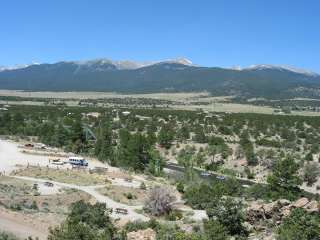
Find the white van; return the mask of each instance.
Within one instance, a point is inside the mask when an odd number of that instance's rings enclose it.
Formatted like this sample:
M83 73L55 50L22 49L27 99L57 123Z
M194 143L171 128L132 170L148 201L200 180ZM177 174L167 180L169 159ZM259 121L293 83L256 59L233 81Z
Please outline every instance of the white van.
M78 166L88 166L88 162L85 159L81 157L69 157L68 161L71 165Z

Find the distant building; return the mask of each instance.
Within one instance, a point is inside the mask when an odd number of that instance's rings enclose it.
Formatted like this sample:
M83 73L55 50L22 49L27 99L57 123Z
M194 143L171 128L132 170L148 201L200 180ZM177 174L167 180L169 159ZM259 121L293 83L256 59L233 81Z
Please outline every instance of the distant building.
M85 116L88 117L97 118L102 114L98 112L88 112L90 113L86 113Z
M138 115L136 115L136 119L137 118L140 120L149 120L152 118L150 117Z
M130 112L128 111L124 111L121 113L125 116L131 115L130 114Z

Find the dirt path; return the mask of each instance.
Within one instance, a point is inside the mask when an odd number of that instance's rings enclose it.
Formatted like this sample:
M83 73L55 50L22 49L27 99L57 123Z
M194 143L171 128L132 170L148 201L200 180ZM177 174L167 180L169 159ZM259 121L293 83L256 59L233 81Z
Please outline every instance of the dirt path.
M143 215L136 212L137 209L141 209L143 207L141 206L131 206L117 202L113 200L108 197L103 195L96 191L97 187L98 188L104 187L104 185L89 186L82 186L71 184L62 183L53 181L49 181L55 185L60 187L76 189L87 193L91 195L93 197L99 202L106 203L107 207L112 209L119 208L123 208L128 210L128 215L118 214L113 211L112 216L112 217L116 218L120 218L123 220L128 220L132 221L137 220L147 221L150 219L149 218ZM37 182L41 183L48 182L48 180L28 177L24 177L14 176L14 177L19 179Z

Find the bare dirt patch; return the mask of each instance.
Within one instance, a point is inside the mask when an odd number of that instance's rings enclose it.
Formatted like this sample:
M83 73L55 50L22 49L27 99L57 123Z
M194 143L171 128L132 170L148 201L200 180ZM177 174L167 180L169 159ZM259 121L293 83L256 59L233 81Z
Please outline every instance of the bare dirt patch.
M104 195L109 197L115 201L132 206L143 205L147 197L148 192L145 190L140 189L131 187L119 186L113 185L109 185L105 187L100 189L99 188L99 192Z

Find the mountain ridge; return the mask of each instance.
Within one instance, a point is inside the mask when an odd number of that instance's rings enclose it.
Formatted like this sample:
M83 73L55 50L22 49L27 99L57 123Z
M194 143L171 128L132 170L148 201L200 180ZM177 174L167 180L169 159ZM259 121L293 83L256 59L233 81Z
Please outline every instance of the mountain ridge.
M144 61L122 60L113 60L106 58L97 58L97 59L78 61L60 61L53 63L39 63L23 64L19 64L11 66L0 66L0 71L11 70L21 69L24 68L34 65L49 64L70 63L76 64L79 65L93 65L98 64L102 65L107 64L114 65L119 70L132 69L136 69L156 64L169 63L178 63L186 65L193 65L191 61L189 59L185 58L179 58L169 59L157 61Z
M232 95L240 97L258 97L273 98L306 97L320 98L320 75L312 72L295 68L289 67L270 65L257 65L245 68L239 69L216 67L207 67L195 65L189 59L172 59L161 61L140 62L128 61L115 61L107 59L97 59L86 61L71 61L59 62L51 64L32 64L26 67L11 69L7 69L0 72L0 89L39 91L106 91L124 93L182 92L209 91L213 96Z
M224 67L216 66L212 67L197 65L192 63L192 61L186 58L180 58L168 59L156 61L145 61L123 60L114 60L107 58L97 58L97 59L77 61L60 61L53 63L39 63L23 64L19 64L11 66L0 66L0 71L22 69L33 65L50 64L69 63L73 63L79 65L110 64L116 66L118 70L136 69L157 64L170 63L176 63L190 66L194 66L210 68L216 68L229 69L243 71L248 70L275 69L286 70L298 73L311 75L315 76L319 76L320 74L313 71L287 65L263 64L255 64L244 67L239 66L235 67Z

